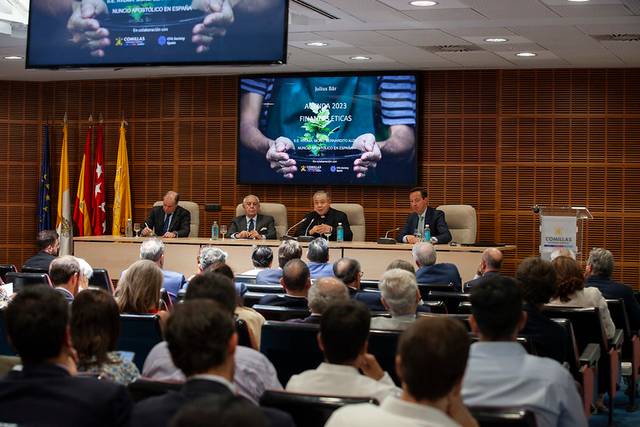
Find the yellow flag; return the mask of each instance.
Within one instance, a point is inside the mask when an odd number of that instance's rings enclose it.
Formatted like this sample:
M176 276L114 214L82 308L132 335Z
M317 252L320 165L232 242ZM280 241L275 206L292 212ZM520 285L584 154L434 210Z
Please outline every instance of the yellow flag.
M68 170L68 157L67 153L68 139L68 127L65 115L65 120L63 130L63 138L60 165L60 171L58 191L57 220L56 225L56 229L60 237L60 244L59 255L73 254L73 230L71 214L71 203Z
M132 218L132 211L129 174L127 148L124 121L121 121L117 160L116 175L114 186L113 221L112 232L113 236L120 236L122 231L126 226L127 219Z

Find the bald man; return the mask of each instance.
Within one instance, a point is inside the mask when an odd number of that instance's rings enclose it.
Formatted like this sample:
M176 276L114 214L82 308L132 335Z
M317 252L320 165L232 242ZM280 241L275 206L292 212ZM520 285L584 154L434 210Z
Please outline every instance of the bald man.
M503 254L498 248L486 248L483 252L476 276L471 280L465 283L463 289L464 292L469 292L475 286L489 278L500 275L500 272L503 259Z
M157 236L165 238L188 237L190 230L190 224L191 220L189 211L179 206L178 207L179 198L179 194L174 191L168 191L163 198L163 206L154 206L145 222L145 226L141 233L142 236L148 236L154 234Z

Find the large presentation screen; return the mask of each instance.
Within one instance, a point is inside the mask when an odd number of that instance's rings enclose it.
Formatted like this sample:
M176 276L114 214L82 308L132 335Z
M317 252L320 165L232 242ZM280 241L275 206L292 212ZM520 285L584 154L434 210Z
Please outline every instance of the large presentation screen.
M32 68L141 66L146 65L176 65L266 63L284 63L286 58L288 1L284 0L142 0L99 0L63 1L31 0L29 18L26 67Z
M381 73L375 74L342 75L256 76L241 78L239 86L238 183L250 184L383 185L415 186L416 176L417 117L416 110L416 75L411 73Z

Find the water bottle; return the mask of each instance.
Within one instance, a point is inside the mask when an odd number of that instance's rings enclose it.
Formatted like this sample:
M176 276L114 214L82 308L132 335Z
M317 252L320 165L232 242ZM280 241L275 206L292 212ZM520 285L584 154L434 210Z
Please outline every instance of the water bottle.
M211 228L211 240L218 240L219 236L219 227L217 221L214 221L214 222Z
M128 217L125 230L125 236L128 237L133 237L133 232L132 219Z
M344 240L344 229L342 225L342 223L338 223L338 225L336 229L336 241L339 242L343 242Z
M423 241L428 242L429 242L431 238L431 235L430 226L427 224L426 223L424 228L423 235Z

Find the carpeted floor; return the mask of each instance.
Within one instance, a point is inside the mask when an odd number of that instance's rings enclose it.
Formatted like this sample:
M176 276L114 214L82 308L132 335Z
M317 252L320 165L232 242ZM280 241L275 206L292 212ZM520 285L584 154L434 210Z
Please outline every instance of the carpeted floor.
M639 408L634 412L627 412L626 408L629 401L628 397L624 392L625 386L623 385L621 390L616 395L614 401L613 425L617 427L640 427L640 397L636 397L636 406ZM598 414L591 417L589 421L589 427L606 427L608 420L608 414Z

